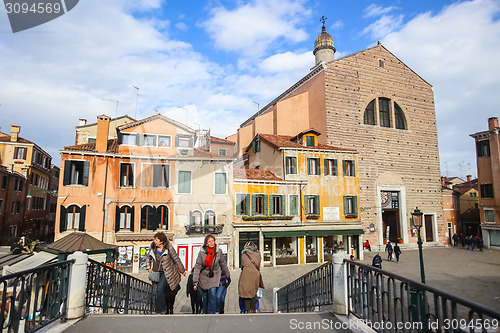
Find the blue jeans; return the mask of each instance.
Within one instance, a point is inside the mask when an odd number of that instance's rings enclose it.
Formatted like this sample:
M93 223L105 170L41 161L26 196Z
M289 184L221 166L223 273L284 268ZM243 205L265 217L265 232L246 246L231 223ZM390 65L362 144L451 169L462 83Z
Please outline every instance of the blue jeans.
M224 313L225 301L226 294L227 292L227 288L223 285L218 287L217 288L216 293L217 301L216 308L216 312L220 313Z
M163 271L160 271L160 277L159 281L157 285L156 294L156 313L161 313L166 311L167 309L166 301L165 296L165 291L167 284L166 278Z
M201 296L203 303L203 313L206 314L215 314L217 310L217 293L216 295L217 288L215 287L211 288L207 290L198 287L198 291L201 295Z

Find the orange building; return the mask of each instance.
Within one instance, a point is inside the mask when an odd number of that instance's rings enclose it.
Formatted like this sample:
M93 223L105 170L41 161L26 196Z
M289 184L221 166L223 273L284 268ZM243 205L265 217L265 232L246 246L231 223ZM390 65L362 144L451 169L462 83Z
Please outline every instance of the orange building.
M225 236L228 232L221 227L221 219L215 219L231 212L232 204L227 177L212 177L215 170L221 175L232 173L232 158L211 153L196 145L199 139L191 128L158 114L142 120L130 122L117 127L117 138L108 140L110 118L104 115L98 117L95 142L66 147L60 151L62 164L59 191L56 226L58 239L75 230L83 231L104 242L119 246L118 267L125 270L139 271L143 264L145 253L157 231L165 231L174 242L187 269L191 267L193 256L197 253L193 249L195 243L199 245L207 232L217 232ZM200 228L202 234L190 231L190 212L203 206L202 201L211 206L202 212L215 217L205 221L212 224L212 229ZM213 190L217 185L219 189L225 189L222 195Z

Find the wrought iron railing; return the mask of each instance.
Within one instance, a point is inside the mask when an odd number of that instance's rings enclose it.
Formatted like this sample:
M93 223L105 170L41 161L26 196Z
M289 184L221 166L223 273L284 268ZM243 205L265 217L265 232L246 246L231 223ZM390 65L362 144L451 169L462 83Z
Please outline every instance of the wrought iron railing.
M74 259L42 266L12 274L0 276L0 328L4 331L17 333L18 332L33 332L49 324L59 318L63 318L66 312L70 266L74 263Z
M348 311L377 332L499 332L500 313L465 299L450 294L424 284L361 263L348 260L343 261L347 264L348 302Z
M87 270L86 305L86 312L91 313L148 314L154 312L155 297L155 293L151 284L124 273L93 260L89 259Z
M277 293L278 301L278 311L283 312L307 312L320 310L322 306L333 304L333 262L328 262L310 272L295 280L286 286L279 289Z

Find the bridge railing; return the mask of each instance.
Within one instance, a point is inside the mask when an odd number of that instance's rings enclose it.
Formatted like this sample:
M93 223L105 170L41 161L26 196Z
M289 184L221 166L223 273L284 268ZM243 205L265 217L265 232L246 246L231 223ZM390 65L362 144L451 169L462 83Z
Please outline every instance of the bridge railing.
M146 314L153 313L155 304L155 294L152 284L141 280L91 259L89 258L87 268L86 305L86 312L95 313Z
M347 267L347 282L348 312L361 320L377 332L499 332L500 318L500 313L494 311L481 305L453 295L432 287L368 265L349 260L343 260Z
M318 310L322 306L331 305L333 302L333 266L332 262L328 262L310 272L295 280L286 286L277 291L278 305L277 310L281 312L305 312Z
M0 327L2 332L33 332L49 324L57 319L65 316L67 308L67 302L70 268L74 260L62 261L3 276L0 276Z

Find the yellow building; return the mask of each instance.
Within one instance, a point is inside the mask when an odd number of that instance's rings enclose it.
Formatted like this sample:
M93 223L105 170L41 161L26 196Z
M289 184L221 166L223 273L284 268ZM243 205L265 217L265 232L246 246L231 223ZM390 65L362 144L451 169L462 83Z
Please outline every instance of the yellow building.
M330 260L333 252L340 250L358 257L362 256L361 236L364 232L359 216L359 184L357 154L355 150L336 147L318 143L319 132L311 128L295 136L260 134L256 135L247 149L247 169L234 170L235 218L234 226L236 238L235 243L240 247L235 252L240 252L245 242L252 241L259 245L266 265L298 264Z

